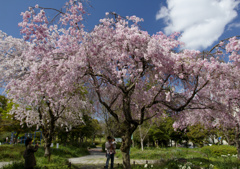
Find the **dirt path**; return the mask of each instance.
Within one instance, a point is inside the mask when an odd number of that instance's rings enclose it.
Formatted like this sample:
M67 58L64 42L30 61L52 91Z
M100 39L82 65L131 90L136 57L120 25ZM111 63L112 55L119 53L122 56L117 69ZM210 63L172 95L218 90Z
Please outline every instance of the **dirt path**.
M89 150L90 154L90 155L85 156L76 158L70 158L69 161L70 162L73 164L92 164L94 165L105 164L106 160L105 153L101 151L101 148L94 148ZM118 162L120 162L120 160L116 158L115 160L116 164Z
M106 161L105 153L103 152L102 152L101 148L99 148L89 149L90 155L85 156L76 158L70 158L69 161L70 162L73 164L77 164L81 166L81 168L79 169L101 169L103 168ZM135 161L135 164L146 164L146 160L131 160L132 165ZM114 162L115 166L119 165L117 164L122 164L122 159L116 158L115 157ZM153 160L148 160L149 165L150 164L156 163L159 161Z

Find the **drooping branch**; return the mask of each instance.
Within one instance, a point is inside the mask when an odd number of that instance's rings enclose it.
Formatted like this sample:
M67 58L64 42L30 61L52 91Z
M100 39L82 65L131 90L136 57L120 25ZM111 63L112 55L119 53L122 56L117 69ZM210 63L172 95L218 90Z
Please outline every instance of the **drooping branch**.
M119 121L119 119L117 114L115 113L114 112L111 108L102 98L100 91L100 86L99 86L97 78L95 76L91 76L94 82L95 88L96 88L95 90L97 94L99 101L108 111L116 120L118 123Z
M217 44L210 49L208 53L210 53L208 54L212 53L213 50L219 47L220 47L220 43ZM227 41L232 38L234 37L230 37L225 39L224 39L219 42L222 42ZM239 38L240 38L240 36L233 36Z

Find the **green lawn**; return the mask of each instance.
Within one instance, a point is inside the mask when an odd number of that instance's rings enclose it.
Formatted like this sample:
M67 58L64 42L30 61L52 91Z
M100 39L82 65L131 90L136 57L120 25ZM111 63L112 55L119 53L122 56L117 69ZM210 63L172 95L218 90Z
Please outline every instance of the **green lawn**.
M147 166L150 168L157 169L157 168L179 169L202 169L200 168L209 169L236 169L240 168L240 161L236 157L236 148L231 146L213 146L211 147L197 148L193 149L187 148L146 148L143 152L139 149L135 148L131 148L130 155L132 160L133 159L155 160L159 160L158 164L154 164L152 168L151 164ZM122 158L121 152L118 150L116 155L118 158ZM144 168L144 164L140 166L137 166L132 169Z
M190 158L194 157L196 158L203 157L205 154L198 149L180 148L145 148L144 152L137 148L131 148L130 152L131 158L132 159L143 159L160 160L164 159L181 158ZM122 158L122 155L120 151L118 149L117 156L118 158Z
M51 161L49 163L47 158L43 157L44 153L44 148L42 147L41 146L35 154L35 156L37 160L37 167L35 168L41 168L45 166L50 169L54 167L67 168L67 163L68 165L67 159L73 157L79 157L84 156L89 154L89 153L86 148L73 147L67 146L69 147L60 147L59 149L53 148L52 149ZM0 161L15 161L20 162L19 164L15 164L14 163L15 167L4 167L7 169L14 169L12 168L21 169L23 166L23 162L24 160L22 156L25 149L25 147L21 145L3 145L1 146L0 147Z

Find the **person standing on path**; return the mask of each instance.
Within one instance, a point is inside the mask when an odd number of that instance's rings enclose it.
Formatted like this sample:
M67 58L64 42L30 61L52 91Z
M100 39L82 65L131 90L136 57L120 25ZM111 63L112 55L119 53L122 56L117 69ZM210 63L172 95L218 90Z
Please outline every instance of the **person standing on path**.
M113 144L111 136L108 136L107 139L108 140L105 144L106 153L107 159L105 168L108 169L109 161L111 158L111 169L113 169L114 163L114 155L116 147L116 144Z
M34 148L32 145L30 144L32 144L32 140L31 138L27 138L25 142L26 149L23 156L25 160L25 169L33 169L36 165L36 158L35 160L34 151L35 153L38 149L38 144L36 144Z

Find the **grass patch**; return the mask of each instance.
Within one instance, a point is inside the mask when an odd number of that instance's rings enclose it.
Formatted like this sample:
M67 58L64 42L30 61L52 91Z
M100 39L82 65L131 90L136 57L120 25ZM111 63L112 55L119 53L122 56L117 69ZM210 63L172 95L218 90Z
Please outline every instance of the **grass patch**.
M38 150L35 154L37 165L36 169L39 169L45 167L45 166L50 169L51 168L55 168L57 169L58 167L63 169L68 167L68 158L75 157L79 157L84 156L89 154L88 150L85 148L73 147L70 146L66 147L60 147L59 149L53 148L52 149L52 153L50 162L48 162L48 159L44 157L44 148L40 146ZM23 153L25 149L25 146L21 145L3 145L1 146L0 147L0 160L3 161L15 161L18 163L14 163L8 166L4 167L4 169L22 169L24 168L24 164Z
M209 147L189 149L190 148L147 148L143 151L140 149L135 148L131 148L130 153L131 159L156 160L158 161L158 164L153 164L153 168L166 169L164 168L173 169L187 169L189 166L192 169L201 169L199 168L208 169L236 169L240 168L240 161L234 155L236 148L231 146L215 146L210 149L214 152L220 151L219 155L213 154L207 150ZM116 155L118 158L122 158L122 154L118 150ZM136 169L144 168L144 165L136 166ZM151 165L148 165L149 168L152 168Z
M0 161L6 161L4 162L14 161L18 161L22 159L23 153L25 149L25 147L20 145L1 145L0 148Z
M143 152L141 149L135 148L131 148L130 153L131 159L135 159L154 160L161 160L165 159L184 158L194 158L192 157L198 158L198 157L200 158L204 156L205 154L198 149L179 148L146 148ZM120 150L118 150L116 155L118 158L122 158L122 154L121 154Z

